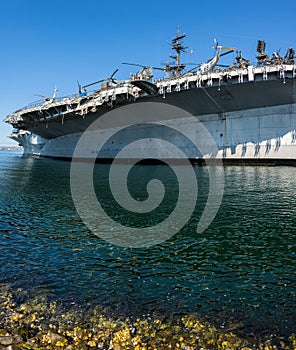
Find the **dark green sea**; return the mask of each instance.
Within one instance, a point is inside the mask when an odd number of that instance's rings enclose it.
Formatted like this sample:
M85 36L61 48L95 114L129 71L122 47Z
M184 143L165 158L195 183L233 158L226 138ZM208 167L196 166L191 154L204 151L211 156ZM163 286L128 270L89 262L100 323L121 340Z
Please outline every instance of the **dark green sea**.
M277 333L286 336L296 331L296 238L296 168L292 167L230 166L225 167L225 189L222 203L215 218L209 227L201 233L196 232L197 222L207 199L209 182L207 167L193 167L198 180L199 195L196 207L191 218L179 233L159 244L144 248L127 248L118 246L101 239L85 226L75 210L70 189L70 163L56 160L27 158L16 151L0 151L0 282L16 290L20 287L31 295L46 295L49 300L57 300L63 308L73 304L82 311L99 305L116 317L128 317L148 315L157 312L171 317L194 313L222 328L227 323L239 324L241 333L261 335ZM163 180L167 191L159 213L155 209L149 220L161 221L173 208L178 188L167 165L139 165L133 168L134 175L130 180L130 188L136 198L147 195L142 184L155 177ZM94 174L98 197L104 202L103 206L110 215L124 221L126 213L115 205L107 188L109 165L96 164ZM145 215L131 216L132 226L145 227Z

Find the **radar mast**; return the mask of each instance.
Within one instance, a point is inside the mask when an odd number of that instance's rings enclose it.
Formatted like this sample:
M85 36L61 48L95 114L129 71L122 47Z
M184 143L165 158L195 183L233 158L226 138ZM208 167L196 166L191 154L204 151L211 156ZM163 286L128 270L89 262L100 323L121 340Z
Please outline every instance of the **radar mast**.
M186 36L186 33L180 34L179 28L178 27L176 35L172 38L170 45L173 51L174 49L175 53L176 54L170 55L171 58L175 60L175 64L171 65L167 64L166 67L166 71L171 72L172 72L173 75L177 75L185 68L185 64L181 64L181 52L186 52L186 48L188 47L183 45L183 40Z

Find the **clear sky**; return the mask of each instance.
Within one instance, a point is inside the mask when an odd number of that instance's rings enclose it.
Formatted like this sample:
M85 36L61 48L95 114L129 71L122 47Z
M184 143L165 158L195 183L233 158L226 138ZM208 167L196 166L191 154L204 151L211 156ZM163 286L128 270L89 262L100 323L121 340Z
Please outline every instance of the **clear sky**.
M217 38L219 44L237 47L243 51L243 56L255 61L257 39L264 39L267 43L267 50L269 54L280 48L283 55L290 44L296 46L296 27L295 22L296 0L277 1L273 0L269 1L231 1L199 0L181 1L153 0L147 1L111 0L107 1L91 0L0 0L0 41L1 49L0 62L1 76L0 99L0 145L17 145L14 141L7 140L7 136L13 129L1 121L9 114L20 107L39 98L33 94L51 96L56 85L59 89L58 96L77 93L76 79L85 84L110 76L115 69L119 68L116 79L126 79L135 68L121 65L121 62L131 62L157 66L166 60L171 51L168 43L176 31L177 26L187 34L186 43L189 47L188 53L184 55L184 61L201 62L209 59L213 54L213 37ZM191 56L189 52L191 47L195 53ZM224 59L232 59L231 54Z

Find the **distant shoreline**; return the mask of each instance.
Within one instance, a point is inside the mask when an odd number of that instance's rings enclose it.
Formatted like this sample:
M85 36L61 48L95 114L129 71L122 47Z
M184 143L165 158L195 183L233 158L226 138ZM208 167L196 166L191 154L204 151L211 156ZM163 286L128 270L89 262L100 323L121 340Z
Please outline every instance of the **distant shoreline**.
M17 146L0 146L0 150L11 150L13 151L17 150L21 150L24 148Z

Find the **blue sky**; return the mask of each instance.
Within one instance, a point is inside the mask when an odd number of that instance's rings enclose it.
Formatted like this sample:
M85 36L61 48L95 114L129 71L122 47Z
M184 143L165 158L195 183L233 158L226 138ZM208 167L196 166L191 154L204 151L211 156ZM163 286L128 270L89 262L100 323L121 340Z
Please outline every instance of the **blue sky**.
M195 51L191 57L189 51L184 56L184 61L201 62L210 58L213 54L213 37L217 38L220 44L236 47L243 50L243 56L255 61L257 39L264 39L267 43L267 52L271 53L281 47L281 54L285 53L288 46L296 44L296 27L295 22L296 0L272 1L210 1L144 1L46 0L2 0L0 6L0 42L1 46L0 65L1 73L0 102L0 145L17 144L7 139L7 135L11 132L11 127L2 122L6 115L26 104L39 98L33 94L52 95L55 85L59 88L58 97L77 92L76 79L85 84L110 76L115 69L119 68L116 79L126 79L130 72L134 71L133 67L121 65L121 62L131 62L156 66L165 61L171 52L168 42L175 33L178 24L181 32L187 33L186 44ZM232 59L230 54L227 59Z

